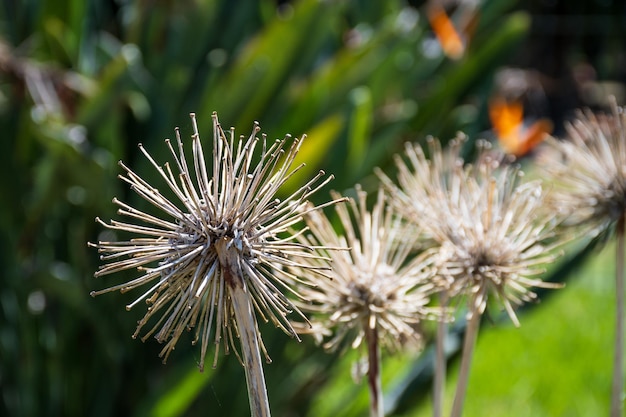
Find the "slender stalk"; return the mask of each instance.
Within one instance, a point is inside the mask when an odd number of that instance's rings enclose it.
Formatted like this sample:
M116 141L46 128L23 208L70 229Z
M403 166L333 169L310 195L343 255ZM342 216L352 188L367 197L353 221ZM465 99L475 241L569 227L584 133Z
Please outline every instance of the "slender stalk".
M368 351L368 382L370 393L370 417L383 417L384 413L381 378L380 365L380 347L378 341L378 334L376 325L372 330L368 324L366 327L366 339Z
M462 414L463 406L468 384L470 367L480 322L480 314L474 309L470 314L467 324L464 338L464 342L459 375L452 409L451 413L451 417L460 417Z
M243 278L238 271L236 260L237 254L232 252L233 245L229 250L227 238L217 241L215 246L225 279L228 286L241 343L242 357L246 378L251 415L251 417L270 417L269 401L265 381L260 348L258 331L254 314L251 304L251 296L245 289Z
M441 417L443 413L443 402L447 362L445 352L445 341L447 334L447 324L443 318L441 318L438 323L436 337L435 365L433 383L433 417ZM440 293L440 304L442 309L446 308L448 300L447 292L444 291Z
M625 311L624 300L624 254L625 238L624 234L625 224L625 217L623 214L617 224L617 242L616 265L616 273L615 277L616 285L616 320L613 377L612 383L611 404L610 417L621 417L623 406L622 399L624 387L624 315Z
M231 298L240 336L250 407L252 417L270 417L269 402L265 381L258 336L256 327L256 323L250 303L250 296L241 285L231 289Z

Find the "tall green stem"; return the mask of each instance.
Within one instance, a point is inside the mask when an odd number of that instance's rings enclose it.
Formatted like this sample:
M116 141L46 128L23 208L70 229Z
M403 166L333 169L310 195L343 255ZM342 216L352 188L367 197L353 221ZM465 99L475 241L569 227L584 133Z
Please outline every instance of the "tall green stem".
M433 417L441 417L443 413L443 402L446 373L446 366L447 364L445 352L445 341L447 334L447 324L443 316L438 323L436 337L436 348L435 363L433 383ZM445 309L448 301L447 292L442 292L440 295L440 300L441 308Z
M378 341L378 334L376 326L372 329L369 325L366 325L366 340L368 352L368 382L370 394L370 417L383 417L384 413L381 378L380 365L380 347Z
M624 300L624 254L625 238L624 233L625 223L625 218L623 214L617 224L617 242L616 265L616 273L615 277L616 287L616 308L614 360L611 401L611 409L610 413L611 417L622 417L623 404L622 399L624 387L624 315L625 311Z
M459 375L451 415L451 417L460 417L462 414L463 407L469 379L469 372L477 335L479 327L481 315L475 309L470 312L466 328Z

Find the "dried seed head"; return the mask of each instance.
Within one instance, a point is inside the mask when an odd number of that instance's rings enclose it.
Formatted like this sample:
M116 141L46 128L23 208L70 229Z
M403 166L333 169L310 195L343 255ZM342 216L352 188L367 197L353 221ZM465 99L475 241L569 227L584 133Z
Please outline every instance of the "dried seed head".
M128 310L144 299L148 306L146 315L139 321L134 337L154 318L155 322L142 339L154 335L157 340L165 344L161 354L165 362L184 330L195 329L195 341L201 344L200 369L203 365L210 340L216 343L214 366L217 360L220 345L225 337L224 349L237 351L235 344L239 332L234 318L230 290L241 286L248 294L256 312L264 321L270 320L289 335L298 337L287 315L292 312L303 315L284 292L292 292L293 276L283 271L285 267L302 266L302 259L319 259L318 268L324 268L323 259L315 249L297 242L290 230L301 221L305 210L313 211L319 208L306 205L308 198L331 179L322 172L284 199L277 198L280 189L298 168L292 166L303 139L286 138L269 143L264 135L258 139L259 126L255 125L249 138L236 138L233 128L225 134L218 121L217 115L213 114L214 136L211 167L207 167L195 117L191 114L193 129L191 166L185 156L183 143L176 129L176 144L166 141L174 163L160 166L140 144L140 149L156 170L175 198L170 199L124 164L119 163L126 172L121 178L141 197L161 211L160 215L147 214L116 199L120 214L140 223L111 220L109 224L97 219L106 228L136 235L125 241L101 241L92 245L98 249L105 264L95 273L97 277L128 269L136 269L142 274L134 280L99 291L93 291L92 295L119 290L124 292L148 284L148 289L131 304ZM257 327L257 337L263 347Z
M578 112L576 119L566 126L568 135L564 141L551 138L547 141L547 150L539 164L543 169L546 180L554 184L549 196L549 204L566 215L565 224L580 227L580 232L596 235L610 229L626 211L626 115L623 108L617 106L613 99L612 114L595 114L588 110Z
M444 151L438 141L431 138L428 142L430 161L420 145L407 144L405 152L408 163L401 158L397 158L399 188L380 170L379 176L393 197L392 201L403 215L421 227L430 236L438 250L435 266L444 282L439 282L451 296L462 294L469 296L470 312L484 313L490 295L500 302L514 323L519 324L512 307L537 298L531 287L555 288L559 285L543 282L539 277L544 271L545 265L556 260L555 247L563 243L555 236L555 213L545 210L544 203L545 194L539 182L521 183L522 172L515 166L499 163L502 159L491 154L488 148L482 147L475 165L466 165L459 154L465 137L459 136Z
M336 206L343 234L336 233L329 219L319 212L311 213L306 220L311 233L300 237L303 244L310 245L326 244L336 249L344 248L327 254L332 258L330 280L320 280L315 287L304 287L299 290L307 301L301 309L312 312L313 332L327 336L334 335L323 345L328 349L335 349L346 342L356 349L361 344L367 328L375 330L383 345L392 350L398 349L406 342L413 342L418 348L422 340L419 325L423 320L441 317L439 310L428 306L433 287L429 280L429 254L415 257L414 251L419 234L408 233L405 226L387 203L387 198L380 189L372 212L367 211L366 202L367 194L357 186L357 200L350 199L347 205L342 204Z

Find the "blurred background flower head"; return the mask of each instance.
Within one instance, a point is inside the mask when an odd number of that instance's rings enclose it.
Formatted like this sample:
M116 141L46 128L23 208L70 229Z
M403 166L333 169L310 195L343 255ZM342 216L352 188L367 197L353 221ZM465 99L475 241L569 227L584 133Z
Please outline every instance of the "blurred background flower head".
M420 144L407 144L405 148L406 160L396 157L399 187L380 171L379 174L390 193L394 196L394 202L407 219L420 226L433 241L438 251L434 266L445 290L450 296L461 295L468 296L470 314L483 314L487 306L489 297L494 297L504 308L513 322L520 325L513 307L535 299L532 287L559 288L558 284L544 282L540 277L545 271L545 266L557 259L555 249L563 243L555 232L559 221L555 213L544 207L545 194L540 181L522 182L522 171L506 157L492 152L488 143L481 142L475 164L464 164L461 151L465 138L459 135L444 150L436 138L428 141L429 160Z
M361 345L368 329L377 333L381 345L392 351L400 350L406 343L412 344L414 349L420 349L422 341L421 323L425 320L431 320L441 317L442 313L435 307L429 306L429 299L436 287L429 281L432 275L430 267L432 252L419 253L419 234L406 225L389 204L388 199L381 188L377 193L375 203L370 212L367 207L367 193L357 186L355 198L350 198L347 204L336 205L340 226L337 233L332 223L322 212L312 212L306 219L310 232L302 236L303 244L314 245L325 243L328 247L338 248L327 255L332 259L329 279L318 280L314 287L303 287L300 291L303 297L302 310L311 312L312 331L320 335L333 335L323 345L326 349L334 350L341 346L356 349ZM337 199L339 194L333 193L333 198Z
M565 224L576 226L579 233L595 235L611 230L626 211L626 116L623 108L618 106L613 98L610 113L593 112L589 109L577 112L575 119L566 124L567 137L562 140L551 138L547 143L546 151L539 162L546 180L554 185L549 193L549 202L554 209L562 212L565 217Z

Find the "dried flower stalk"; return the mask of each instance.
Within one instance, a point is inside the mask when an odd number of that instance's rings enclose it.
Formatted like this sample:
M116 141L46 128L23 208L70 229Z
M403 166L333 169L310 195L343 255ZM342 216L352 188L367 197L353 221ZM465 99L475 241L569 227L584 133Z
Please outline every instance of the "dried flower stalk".
M624 372L624 224L626 220L626 116L624 108L618 106L612 97L612 110L610 114L595 114L590 111L579 111L576 118L566 126L567 139L560 141L550 137L546 142L547 148L540 166L544 168L546 180L555 184L549 201L554 209L562 212L565 217L564 224L575 228L580 235L591 237L616 233L617 243L615 283L616 281L616 307L614 361L611 400L611 417L623 416Z
M483 143L476 165L465 164L460 154L465 138L459 135L444 151L438 141L432 138L428 139L429 160L421 146L407 144L405 150L406 162L398 155L397 160L399 188L381 171L377 173L393 197L393 201L404 216L420 226L438 248L438 255L434 264L447 297L466 296L468 300L468 320L459 379L452 415L459 416L462 409L470 362L481 315L485 312L490 298L495 298L503 307L515 325L520 326L513 307L537 299L531 287L560 288L559 284L545 282L540 279L545 270L545 265L554 261L558 255L554 250L564 242L556 235L555 229L559 221L555 213L544 209L545 194L539 182L521 183L522 173L518 167L501 163L501 158L495 158L487 151L488 145ZM436 398L437 408L441 413L441 398ZM444 357L442 351L436 356Z
M303 287L300 291L307 302L301 309L312 313L313 330L319 335L332 336L323 345L326 349L333 350L348 343L354 350L365 342L368 365L368 383L370 391L370 416L382 416L384 411L381 381L381 346L393 351L401 348L408 342L419 348L423 339L418 325L424 320L440 318L441 312L437 309L429 306L429 297L435 287L430 283L429 252L416 257L413 252L420 234L410 232L400 218L390 207L382 189L378 192L376 202L371 212L367 210L367 193L357 186L356 199L350 199L348 204L335 206L343 234L336 233L329 219L319 212L311 213L306 220L311 233L300 237L304 245L317 245L322 242L334 248L344 250L327 253L333 262L329 280L320 280L316 287ZM334 193L333 198L338 199L338 195Z
M298 242L292 231L307 212L315 211L333 202L315 207L308 203L309 197L333 178L321 172L286 198L277 198L280 189L301 166L292 167L303 139L286 138L269 143L264 135L258 139L260 129L257 124L248 138L236 138L233 128L226 135L214 113L212 117L214 135L211 172L206 164L195 116L190 114L193 126L192 145L192 166L188 165L178 128L176 132L176 145L165 140L174 162L160 166L140 144L141 151L156 169L172 196L168 197L121 162L125 175L120 176L136 193L160 211L159 215L148 214L114 198L118 213L142 224L112 220L108 223L96 220L112 232L127 232L137 236L125 241L102 241L91 245L98 249L105 264L95 273L96 277L134 268L142 274L131 281L93 292L93 296L113 291L125 292L149 284L148 289L126 308L130 309L145 299L148 306L146 314L139 322L134 338L154 317L156 321L143 337L144 342L151 334L164 345L160 355L165 362L185 330L194 330L193 343L200 342L201 352L199 367L202 371L209 343L215 343L214 366L222 345L226 354L232 349L245 367L252 416L270 416L260 352L270 361L258 328L256 315L266 322L270 321L289 335L300 340L287 315L292 312L306 320L302 312L284 293L293 291L294 277L284 270L291 267L327 269L326 258L313 247ZM317 260L315 267L309 264L311 258Z

